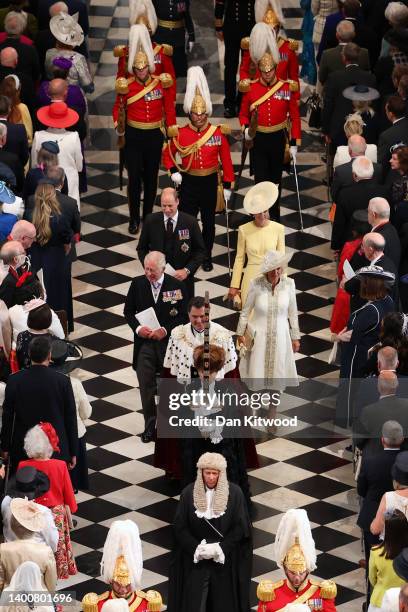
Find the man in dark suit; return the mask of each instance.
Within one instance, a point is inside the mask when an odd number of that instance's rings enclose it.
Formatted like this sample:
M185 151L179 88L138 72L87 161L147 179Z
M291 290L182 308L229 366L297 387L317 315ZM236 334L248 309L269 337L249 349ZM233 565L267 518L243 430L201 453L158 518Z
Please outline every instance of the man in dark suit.
M377 183L373 177L374 171L372 161L365 157L361 156L354 160L352 166L353 180L353 184L342 189L337 197L335 215L333 224L331 246L334 251L341 251L345 242L351 238L351 223L353 212L360 209L367 209L369 201L373 198L378 196L387 198L388 192L386 187Z
M49 366L51 358L51 343L49 338L43 337L37 337L31 341L29 350L32 364L30 368L22 370L10 376L6 385L0 441L3 458L9 457L13 471L17 468L18 462L25 458L24 447L24 438L27 431L42 421L51 423L57 432L59 439L60 452L56 457L68 462L70 470L75 467L78 441L76 409L72 386L68 377L56 371Z
M334 72L339 70L344 71L345 65L343 54L344 48L347 44L351 44L355 37L355 29L352 22L343 20L336 26L336 35L338 42L337 47L326 49L322 54L319 69L318 76L320 83L324 86L330 75ZM370 70L370 65L369 58L367 49L355 45L356 49L355 63L363 70Z
M23 166L27 163L29 156L29 152L27 134L24 125L20 124L13 124L8 121L8 117L10 112L10 101L6 96L0 95L0 123L5 124L7 128L7 139L4 147L4 151L7 151L16 155Z
M68 8L68 12L71 16L78 12L78 22L81 27L86 37L89 32L89 23L87 3L82 0L64 0L64 2ZM50 20L50 8L55 2L55 0L39 0L38 2L37 17L39 30L47 28Z
M386 177L390 169L390 162L391 155L390 148L394 145L401 142L408 143L408 118L405 117L406 110L405 101L398 96L393 95L388 98L385 107L385 111L387 118L393 125L380 134L377 150L377 154L378 162L382 164L383 168L383 176Z
M20 41L20 36L24 31L26 23L25 19L21 13L12 12L7 15L5 19L5 29L7 36L4 41L0 43L0 50L8 47L12 47L17 51L18 57L17 70L26 73L35 82L39 81L40 77L40 66L38 54L34 45L28 45Z
M370 232L363 237L362 244L362 250L364 254L364 258L360 257L360 267L371 266L380 266L384 271L394 273L396 280L390 289L390 293L396 305L398 304L398 272L392 260L384 254L385 242L384 237L380 234L374 232ZM350 306L351 313L362 306L367 301L360 297L360 281L356 275L343 283L344 289L351 295ZM355 267L353 257L351 263L353 269L360 269Z
M362 136L355 134L348 139L348 150L350 157L350 161L340 165L335 168L331 189L331 194L334 202L336 202L340 191L343 187L349 186L353 184L352 165L354 159L361 156L365 156L367 145L366 141ZM382 178L382 166L374 162L374 174L373 176L376 182L380 183Z
M0 50L0 81L11 74L15 74L19 78L21 86L20 94L22 103L23 101L27 106L31 113L34 108L35 96L35 88L32 76L27 73L17 69L18 61L18 54L15 48L9 46Z
M8 135L8 128L6 124L0 122L0 162L8 166L12 171L15 177L16 181L16 191L19 195L22 192L24 180L24 168L18 156L14 153L6 150L6 146Z
M332 142L333 155L336 147L343 137L343 128L346 116L353 112L352 100L347 99L342 95L344 90L348 87L358 84L376 88L376 79L374 75L358 66L359 51L359 47L353 43L348 43L342 47L343 62L345 67L341 70L336 70L330 74L325 84L323 100L322 121L322 130L326 138L326 142Z
M155 396L157 392L157 373L161 371L169 337L173 328L188 321L187 310L186 290L182 282L164 273L166 261L162 252L152 251L144 258L144 266L145 274L134 279L131 284L126 299L124 309L124 317L134 333L134 343L133 366L137 374L145 424L145 429L142 435L142 442L149 442L154 439L155 431L156 411ZM155 329L139 323L137 315L148 308L153 308L160 326Z
M397 231L390 221L390 207L388 202L385 198L379 197L375 197L369 201L368 208L368 222L372 228L372 232L382 235L385 241L384 254L392 260L397 270L399 269L401 254L401 245L399 236Z
M363 498L362 503L357 521L357 525L363 530L365 556L367 569L371 546L379 543L378 537L370 533L370 525L377 512L379 504L384 493L393 489L391 470L404 439L403 429L400 423L388 419L382 426L381 439L382 449L371 455L364 454L357 482L357 491L359 496Z
M194 296L194 274L206 257L206 250L200 229L196 218L186 213L178 211L179 201L176 190L170 187L163 190L161 196L161 204L162 212L152 213L148 215L144 222L137 249L138 255L142 264L149 251L159 251L165 254L167 263L175 269L174 277L186 285L188 299Z

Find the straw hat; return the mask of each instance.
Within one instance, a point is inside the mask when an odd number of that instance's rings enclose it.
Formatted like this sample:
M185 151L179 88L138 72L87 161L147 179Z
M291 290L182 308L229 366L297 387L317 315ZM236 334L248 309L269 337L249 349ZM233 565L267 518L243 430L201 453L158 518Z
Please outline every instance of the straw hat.
M28 530L34 532L39 532L45 528L45 519L40 507L35 503L27 499L19 498L14 498L10 503L10 507L11 513L18 523Z
M41 107L37 112L37 117L41 123L49 127L60 128L65 128L70 127L76 123L77 123L79 116L75 110L69 108L65 102L52 102L51 104Z
M77 13L72 16L62 12L51 18L49 27L56 40L64 44L75 47L81 45L84 40L84 36L82 28L79 24L78 21L79 14Z
M278 251L271 250L267 252L261 265L260 272L264 274L276 269L286 267L291 257L291 254L284 254Z
M244 208L247 213L253 215L267 211L275 204L279 196L278 185L268 181L263 181L253 186L246 194L244 198Z

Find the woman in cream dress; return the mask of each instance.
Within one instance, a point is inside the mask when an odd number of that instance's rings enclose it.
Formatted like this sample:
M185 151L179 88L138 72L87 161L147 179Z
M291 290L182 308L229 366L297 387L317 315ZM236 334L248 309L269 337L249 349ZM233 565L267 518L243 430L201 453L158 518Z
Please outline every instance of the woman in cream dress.
M262 274L252 281L244 308L242 309L237 330L239 344L245 344L247 349L240 362L240 374L250 389L257 390L268 388L283 391L286 386L298 386L298 381L294 355L300 348L300 337L295 282L282 273L282 269L287 263L290 256L286 256L276 251L269 251L266 255L260 270ZM253 338L253 348L247 346L249 336Z
M285 253L285 244L284 225L270 220L268 209L274 205L278 198L278 187L272 182L264 181L251 188L244 197L244 207L247 213L253 216L253 220L239 227L237 249L228 296L232 298L240 294L243 307L245 303L251 281L259 275L261 265L265 255L268 251L273 250ZM245 258L248 259L245 267Z

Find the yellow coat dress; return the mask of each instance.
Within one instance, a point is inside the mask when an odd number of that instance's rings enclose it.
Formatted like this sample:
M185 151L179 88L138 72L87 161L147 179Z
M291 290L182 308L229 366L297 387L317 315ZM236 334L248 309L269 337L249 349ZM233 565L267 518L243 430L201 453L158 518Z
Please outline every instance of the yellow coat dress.
M254 222L251 221L240 226L238 232L237 250L233 270L231 282L231 287L237 288L241 288L241 292L242 306L245 303L249 288L250 283L255 277L259 275L260 266L266 253L271 250L279 251L285 254L285 244L284 225L270 220L265 226L261 227L256 226ZM245 257L247 257L247 262L245 267Z

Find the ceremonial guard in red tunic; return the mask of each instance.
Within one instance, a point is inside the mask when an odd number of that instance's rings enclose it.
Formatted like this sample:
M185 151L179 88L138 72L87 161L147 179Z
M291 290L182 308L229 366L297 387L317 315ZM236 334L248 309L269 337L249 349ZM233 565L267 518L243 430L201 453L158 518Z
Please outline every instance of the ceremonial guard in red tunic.
M262 23L266 24L270 29L277 44L279 55L279 62L276 69L276 75L279 80L289 80L293 91L296 92L296 98L299 99L299 65L297 56L298 42L292 39L287 39L285 34L282 28L285 22L281 7L276 0L255 0L255 17L257 24ZM251 81L260 77L258 66L251 53L250 37L245 37L241 41L242 58L240 68L240 84L239 88L241 92L247 91Z
M309 611L335 612L335 599L337 592L336 584L331 580L318 581L308 577L309 573L316 568L316 551L307 514L304 509L290 509L282 518L277 531L275 541L275 560L278 566L283 569L286 575L286 579L275 582L264 580L260 582L257 589L258 605L258 612L282 612L290 604L307 604Z
M169 89L172 93L175 101L176 95L176 77L172 59L173 49L171 45L165 44L158 44L154 41L154 37L157 27L157 18L155 10L151 0L130 0L129 5L130 14L129 19L130 26L129 41L129 45L119 45L115 47L113 52L115 57L118 57L118 65L117 78L133 76L133 72L128 74L127 69L129 50L132 46L132 41L134 37L133 31L133 26L141 24L147 28L152 39L152 44L154 56L155 70L155 75L170 74L173 79L173 85Z
M295 159L297 151L297 144L301 137L301 125L298 104L289 82L277 79L276 70L278 55L276 44L270 29L257 23L251 34L251 47L253 56L257 63L261 76L249 85L248 91L243 97L239 119L244 132L248 148L253 147L252 151L253 155L252 160L255 179L255 183L267 181L280 185L282 175L286 146L289 140L291 157ZM269 210L271 219L278 221L280 217L278 204Z
M175 126L176 120L174 100L169 90L173 83L171 76L167 74L155 75L154 55L149 35L145 25L134 25L128 61L128 72L135 75L127 79L122 77L116 80L117 97L113 109L113 117L117 133L121 140L124 136L124 155L128 173L129 223L129 233L137 234L140 223L140 201L142 186L144 190L143 217L152 212L157 190L158 175L165 130L171 126Z
M212 107L207 80L201 67L195 66L188 70L186 93L184 101L184 112L190 116L190 123L178 129L177 135L172 138L164 151L163 162L166 168L170 171L173 182L180 187L180 210L196 216L200 213L203 229L203 237L207 252L203 267L206 272L212 270L211 254L215 235L215 212L222 210L222 204L230 198L234 175L229 144L225 134L229 132L228 126L213 125L207 121L212 112Z
M146 592L139 590L143 566L141 542L137 525L131 520L113 521L105 542L101 564L101 578L112 588L99 596L92 592L85 595L82 601L83 612L100 612L106 602L120 598L125 599L131 612L159 612L162 608L162 599L159 592L151 590Z

